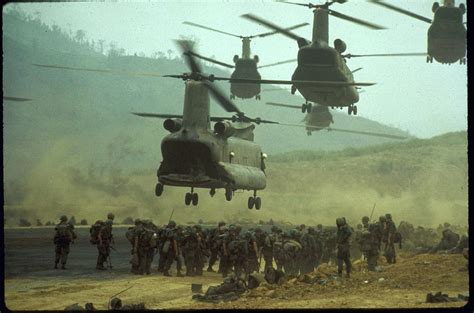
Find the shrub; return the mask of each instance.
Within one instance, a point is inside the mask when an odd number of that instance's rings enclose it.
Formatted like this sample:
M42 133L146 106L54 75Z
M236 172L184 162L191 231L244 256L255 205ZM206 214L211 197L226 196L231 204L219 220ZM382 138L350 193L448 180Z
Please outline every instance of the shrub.
M31 224L27 219L21 218L19 221L19 226L23 227L27 227L31 226Z

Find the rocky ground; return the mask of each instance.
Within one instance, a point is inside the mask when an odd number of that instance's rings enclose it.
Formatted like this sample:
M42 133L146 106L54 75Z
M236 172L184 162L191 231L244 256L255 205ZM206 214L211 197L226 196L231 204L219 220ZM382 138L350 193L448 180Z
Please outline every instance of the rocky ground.
M24 230L12 232L6 229L5 240L5 303L10 310L61 310L74 303L81 305L91 301L97 309L106 309L111 297L132 286L132 287L118 296L124 304L145 303L146 307L152 309L167 308L184 308L189 309L206 308L376 308L462 307L466 305L466 301L430 304L425 302L427 293L442 291L455 298L459 294L468 294L469 286L469 276L466 270L466 259L461 255L418 255L400 254L395 265L381 264L382 271L377 273L368 273L364 262L355 261L352 278L333 279L337 269L332 265L323 265L316 271L306 277L291 279L279 286L264 285L248 292L234 302L210 303L192 301L191 283L202 284L205 292L209 286L221 284L222 278L218 274L205 272L203 277L163 277L156 272L156 259L154 263L153 272L150 276L138 276L130 274L128 265L129 253L128 242L120 240L116 245L120 253L115 256L114 269L103 272L94 271L96 251L95 247L88 244L85 236L71 247L71 259L68 263L68 270L52 270L54 248L48 236L50 230Z

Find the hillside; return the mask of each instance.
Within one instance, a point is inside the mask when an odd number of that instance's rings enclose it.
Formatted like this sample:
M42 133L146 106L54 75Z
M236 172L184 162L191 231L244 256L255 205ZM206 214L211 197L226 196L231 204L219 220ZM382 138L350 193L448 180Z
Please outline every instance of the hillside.
M32 98L33 101L21 103L5 102L3 108L4 138L4 194L6 209L18 215L25 209L31 214L40 217L44 214L51 219L64 210L70 212L77 210L92 216L105 209L114 209L128 215L143 214L163 208L158 214L168 215L173 207L182 208L185 190L180 188L166 190L162 199L156 199L153 194L156 169L161 159L160 142L166 132L162 127L162 121L133 116L129 112L144 112L181 113L184 94L183 81L164 78L131 76L37 68L31 63L38 63L139 72L156 72L164 74L181 73L187 70L181 58L160 56L153 58L125 54L118 49L103 53L86 40L73 38L57 27L49 28L39 21L3 12L3 94ZM403 188L391 183L400 165L409 175L414 167L417 174L428 176L443 170L444 163L436 163L435 173L428 167L418 171L423 165L410 151L425 148L416 141L397 143L389 139L323 131L307 137L304 129L263 125L257 128L255 138L270 157L268 164L268 189L262 193L264 208L257 216L267 217L276 212L295 212L288 215L297 217L304 210L332 208L347 196L349 205L358 203L349 199L357 190L369 192L360 199L361 207L371 206L376 198L393 199L404 196L412 188L420 188L403 181L408 177L400 176L399 181ZM301 113L264 105L264 101L301 104L302 98L284 91L262 93L262 101L237 100L237 105L250 116L256 116L288 123L299 123L304 118ZM224 209L219 213L231 218L234 214L251 215L246 208L247 194L237 194L234 203L224 202L222 193L218 192L215 199L210 200L202 193L200 208L188 214L189 209L180 216L193 218L204 212L212 212L221 207L242 208L237 211ZM334 127L406 135L403 131L360 117L349 116L345 113L334 111ZM456 145L457 150L445 149L455 158L459 175L448 179L460 179L461 186L466 186L467 161L463 162L467 143ZM214 67L204 66L205 71L227 77L230 73ZM438 147L421 151L437 162ZM425 204L426 198L437 191L430 189L429 196L418 196L410 202ZM219 106L213 105L211 110L216 116L225 114ZM466 195L454 196L464 209ZM399 155L397 146L407 148L405 155ZM385 185L379 183L370 175L379 175ZM228 92L228 83L220 83L221 89ZM433 187L439 187L444 181L433 181ZM416 176L422 183L426 178ZM358 108L363 112L363 101ZM382 174L376 172L379 166Z

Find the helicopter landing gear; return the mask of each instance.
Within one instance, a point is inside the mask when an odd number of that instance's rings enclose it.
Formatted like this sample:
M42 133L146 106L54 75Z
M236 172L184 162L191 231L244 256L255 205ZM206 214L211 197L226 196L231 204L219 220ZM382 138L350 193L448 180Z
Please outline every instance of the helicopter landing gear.
M193 189L195 189L192 186L191 191L191 192L186 193L185 198L185 204L188 205L193 204L193 206L196 206L198 203L199 198L197 193L194 193Z
M230 95L230 99L233 99L231 100L235 99L235 95L231 94Z
M348 114L350 115L354 114L352 115L357 115L357 106L353 105L349 105L351 106L348 106Z
M231 201L232 200L233 192L231 188L227 187L226 188L225 193L225 197L227 201Z
M312 108L312 104L310 103L306 103L302 105L302 113L307 113L305 112L311 113Z
M164 185L160 183L157 183L155 187L155 195L158 197L160 197L163 192L164 188Z
M433 63L433 57L431 56L427 56L426 62L429 63Z
M255 189L253 197L249 197L248 202L248 208L251 209L255 206L255 207L256 210L260 210L261 206L261 198L256 196L256 191Z
M216 193L215 189L213 188L212 188L209 193L212 198Z
M291 87L291 93L293 96L296 92L296 88L293 84Z
M461 63L459 64L466 64L466 58L461 58L459 62Z
M312 132L311 131L307 131L307 136L311 136L312 134Z
M256 95L255 98L257 100L261 100L261 96L260 95Z

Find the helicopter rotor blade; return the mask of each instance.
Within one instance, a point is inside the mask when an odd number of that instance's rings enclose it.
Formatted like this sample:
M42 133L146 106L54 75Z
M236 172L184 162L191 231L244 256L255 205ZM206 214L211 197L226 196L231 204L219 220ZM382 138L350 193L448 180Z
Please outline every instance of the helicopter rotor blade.
M301 109L301 105L294 105L284 104L272 102L267 102L264 104L268 105L282 107L290 108L295 109L299 109L299 110Z
M256 23L261 24L277 32L297 41L300 47L308 44L309 42L305 39L295 34L290 31L283 28L279 26L250 13L247 14L242 15L240 16L244 18L252 21Z
M205 84L209 90L212 95L220 105L223 108L228 112L231 112L242 113L234 103L224 96L224 94L218 90L216 86L214 86L211 82L207 81L203 81L203 84Z
M42 64L32 63L32 65L39 67L47 68L62 69L78 71L97 72L104 73L108 73L121 75L140 76L162 77L164 76L154 72L135 72L119 71L107 69L86 68L78 67L60 66L56 65L52 65Z
M322 127L309 125L295 124L284 124L280 123L280 125L305 128L309 130L313 129L316 130L321 130L326 129L329 131L335 131L363 135L380 137L394 139L402 140L404 139L408 139L408 137L404 136L395 135L380 133L365 131L360 131L345 129L336 128L328 127Z
M287 60L274 63L264 65L256 67L258 68L262 68L274 66L283 64L292 63L297 61L297 59L290 59L292 60Z
M358 71L364 69L361 67L356 69L350 72L352 73L352 74ZM358 87L355 88L358 89Z
M32 101L32 99L16 97L4 96L3 95L3 100L14 101L21 102L28 101Z
M164 118L182 118L182 115L168 114L147 113L136 112L132 112L130 113L141 117Z
M191 69L192 73L202 73L202 71L201 66L197 63L195 59L192 55L192 43L191 41L183 40L175 40L176 45L178 46L182 53L185 57L185 60L189 68Z
M227 35L234 37L240 38L244 37L242 36L226 32L209 27L202 25L186 21L182 23L184 24L196 27L201 28L212 31Z
M278 31L273 31L269 32L263 33L256 35L250 36L250 38L254 38L258 37L259 38L266 37L271 35L278 34ZM288 31L296 29L310 24L308 23L301 23L284 29Z
M395 53L391 54L369 54L359 55L351 54L341 55L345 58L349 58L347 59L358 57L381 57L390 56L388 57L397 56L424 56L429 55L426 53Z
M369 28L377 30L386 29L385 27L372 23L363 20L350 16L340 13L330 9L327 9L328 13L333 16L338 18L352 22Z
M193 52L187 52L190 54L196 57L212 63L220 65L224 67L231 68L235 68L235 66L219 61L206 57L205 57Z
M407 15L414 18L425 22L431 24L432 20L423 16L414 13L404 9L398 7L387 3L380 0L367 0L370 2L384 7L402 14Z
M225 79L231 81L229 82L240 83L265 84L284 85L294 85L292 84L303 86L326 87L337 87L358 86L370 86L375 85L375 83L369 82L354 82L332 81L308 81L292 80L288 81L282 80L266 80L244 79L231 78L229 79Z

